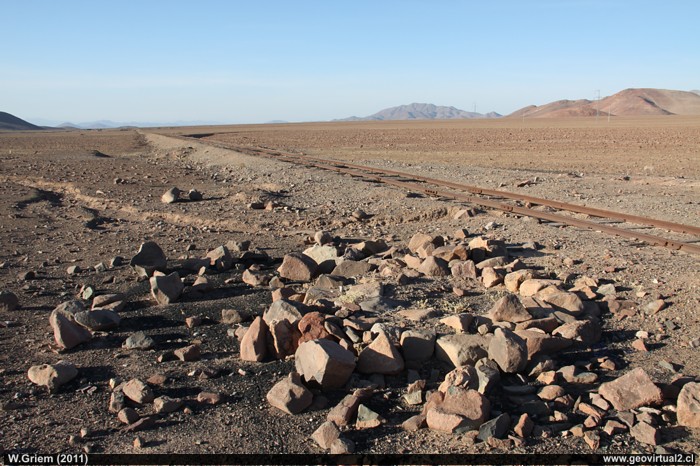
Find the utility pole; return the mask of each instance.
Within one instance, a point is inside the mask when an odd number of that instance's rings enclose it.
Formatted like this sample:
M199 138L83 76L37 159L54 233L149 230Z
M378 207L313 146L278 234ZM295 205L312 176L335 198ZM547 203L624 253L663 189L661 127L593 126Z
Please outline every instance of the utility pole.
M600 91L598 88L596 91L597 95L596 114L596 121L598 121L600 108Z

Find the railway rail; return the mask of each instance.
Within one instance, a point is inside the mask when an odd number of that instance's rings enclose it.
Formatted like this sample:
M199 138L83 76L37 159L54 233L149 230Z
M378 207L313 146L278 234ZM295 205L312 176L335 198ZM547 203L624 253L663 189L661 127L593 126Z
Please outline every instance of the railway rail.
M253 156L263 157L335 172L394 186L411 191L458 201L560 224L596 231L644 242L653 245L700 255L700 227L573 204L505 191L490 189L426 177L410 173L384 169L291 153L262 147L242 147L204 139L212 134L178 136L185 140L197 139L201 143L242 153ZM681 241L570 216L559 213L540 211L517 203L545 206L563 212L583 214L612 222L633 224L648 228L657 228L691 236L691 240ZM505 202L512 201L517 204Z

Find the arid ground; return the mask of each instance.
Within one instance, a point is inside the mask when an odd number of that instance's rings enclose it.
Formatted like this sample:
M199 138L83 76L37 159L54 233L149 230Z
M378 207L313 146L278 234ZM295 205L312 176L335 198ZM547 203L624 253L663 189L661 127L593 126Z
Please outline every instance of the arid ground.
M120 452L255 453L311 453L323 451L309 436L326 420L327 412L354 388L369 385L367 376L354 377L350 386L326 391L313 386L315 403L300 414L289 415L267 404L266 392L294 368L294 359L249 362L239 359L239 342L221 320L221 309L237 309L250 320L271 305L270 287L243 284L242 273L249 263L207 276L212 289L201 293L191 287L198 272L185 275L185 293L175 304L156 305L148 286L128 264L144 241L155 241L166 254L170 270L185 258L203 258L208 251L231 242L251 241L251 248L269 256L258 265L272 276L287 253L304 251L316 231L327 230L343 244L380 239L401 251L416 232L453 238L455 230L466 229L471 239L480 235L505 241L510 255L542 275L569 283L583 276L614 285L615 298L632 302L636 309L623 319L601 307L602 339L590 348L565 352L563 361L593 370L604 383L640 366L660 385L700 377L700 326L700 257L571 227L557 227L489 210L455 220L449 213L454 203L332 173L250 156L206 144L214 141L241 147L263 147L363 164L700 226L700 117L666 117L417 122L291 124L214 127L0 133L0 288L17 294L21 308L0 313L0 446L3 450ZM425 428L408 433L400 425L423 407L405 404L406 371L380 379L367 405L386 420L372 429L342 428L343 435L362 453L533 452L591 452L590 439L571 433L587 417L574 409L562 410L564 417L540 416L534 434L505 443L476 442L470 433L448 434ZM483 316L505 292L502 284L488 289L475 281L463 297L453 294L453 277L419 278L403 281L371 271L355 281L382 281L390 297L407 309L434 309L432 316L416 322L398 315L394 309L377 311L377 319L400 329L435 329L439 335L456 332L438 319L461 311ZM50 312L62 302L79 298L87 285L99 294L124 293L127 302L117 329L96 332L92 340L67 351L57 349L49 322ZM183 399L186 407L157 417L154 427L130 433L109 409L110 380L148 379L160 373L166 377L151 384L155 395ZM655 407L649 414L658 429L658 444L669 451L699 451L700 431L676 425L674 408ZM30 366L71 361L79 369L78 377L51 393L27 380ZM599 451L648 452L656 449L623 432L608 436L601 428L617 414L611 409L600 421ZM418 369L429 390L435 390L451 368L434 358ZM142 330L156 340L155 350L139 351L121 348L128 335ZM163 203L160 196L170 187L203 192L202 201ZM167 357L173 350L192 343L200 344L203 358L189 363ZM214 406L195 401L200 391L219 393L223 400ZM560 383L574 399L588 396L597 386L580 388ZM644 314L642 306L661 298L667 307L652 315ZM502 383L538 386L534 380L507 375ZM607 357L618 361L615 370L601 370L594 361ZM633 346L638 331L648 332L644 352ZM493 393L494 410L506 409L500 392ZM186 317L203 316L200 326L185 327ZM248 208L257 201L274 203L270 210ZM134 406L141 416L153 415L151 405ZM357 220L351 215L360 208L369 218ZM110 265L116 255L125 258L124 265ZM186 140L172 137L195 134L201 138ZM305 284L292 284L301 293Z

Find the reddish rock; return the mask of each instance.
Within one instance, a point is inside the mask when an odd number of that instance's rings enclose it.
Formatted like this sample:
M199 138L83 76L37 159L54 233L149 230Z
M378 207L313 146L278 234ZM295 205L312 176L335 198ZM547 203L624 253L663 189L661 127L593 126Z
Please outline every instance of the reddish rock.
M552 335L579 342L584 346L590 346L598 342L601 338L602 330L599 324L593 321L587 320L577 320L561 325L552 332Z
M394 375L400 373L404 368L404 359L382 331L369 346L365 347L359 355L357 366L357 370L362 373L370 374L372 373Z
M66 349L71 349L80 344L88 341L92 339L92 334L86 329L75 323L74 318L56 310L54 310L49 317L49 321L54 333L54 338L59 347Z
M480 335L462 334L455 334L451 335L445 335L437 339L435 343L435 356L440 360L451 364L455 367L469 365L473 365L480 359L487 356L487 342L485 338Z
M209 392L203 391L198 394L197 398L197 402L201 404L216 405L220 404L223 400L223 396L219 393Z
M78 370L72 363L61 361L55 364L47 364L32 366L28 371L28 377L31 382L37 385L47 387L51 393L61 386L75 378L78 374Z
M572 341L562 338L552 336L544 332L532 329L534 330L518 330L513 333L525 340L528 352L528 358L531 359L536 355L541 354L552 354L569 347L572 345Z
M402 429L406 431L411 432L416 431L426 426L426 416L419 414L411 417L405 420L401 425Z
M496 322L504 321L516 323L526 321L532 319L532 317L525 307L522 304L516 295L512 294L508 294L496 302L489 312L488 314L491 319Z
M294 281L298 281L307 282L312 280L316 275L318 266L314 260L308 256L300 253L292 253L284 256L282 265L277 270L281 277Z
M243 337L240 344L240 358L245 361L260 362L267 356L267 341L268 329L266 324L260 316L255 319Z
M139 379L131 379L121 388L126 397L139 404L151 403L154 399L153 393L150 387L145 383Z
M327 416L327 420L332 422L339 426L346 426L352 422L356 415L361 401L359 397L352 395L347 395L340 401L341 402L330 410Z
M700 428L700 383L691 382L684 385L678 396L677 405L677 416L678 424L688 427L696 428Z
M630 428L630 435L638 441L645 444L652 445L658 445L660 440L660 433L658 429L650 425L645 422L639 422Z
M183 401L179 399L175 399L167 396L161 396L154 399L153 406L154 404L154 411L157 413L170 413L175 411L179 409L183 405Z
M481 282L485 288L491 288L502 283L503 283L503 276L497 272L494 268L490 267L486 267L482 270L481 277Z
M497 363L503 372L510 373L515 373L523 371L528 362L528 352L526 342L520 337L509 330L498 328L494 331L494 336L489 343L488 350L488 357Z
M175 356L182 361L198 361L201 357L201 350L199 345L191 345L175 350L174 353Z
M294 354L299 343L299 333L298 328L286 320L272 322L268 329L271 338L268 340L269 350L276 359L284 359L288 356Z
M426 416L426 424L430 429L442 432L453 433L460 429L466 429L466 421L464 417L454 413L447 412L440 407L429 409Z
M297 322L297 327L301 334L299 339L299 343L317 339L333 339L330 333L325 329L324 323L326 319L326 315L319 312L311 312L305 315Z
M532 279L534 275L531 270L523 269L524 270L519 270L506 274L504 278L504 284L507 290L512 293L518 293L520 286L525 280Z
M637 368L612 381L601 384L598 391L605 399L611 403L616 410L621 411L625 411L643 406L655 404L660 404L663 400L662 392L653 382L646 372L641 368Z
M527 413L525 413L520 416L513 430L519 437L526 438L530 436L533 430L535 424Z
M566 392L561 386L555 385L548 385L541 388L537 394L540 399L547 401L552 401L566 394Z
M165 305L172 303L178 300L184 289L184 286L177 272L173 272L168 275L158 273L150 278L151 294L158 304Z
M295 372L291 372L288 377L282 380L273 386L266 396L267 401L273 406L289 414L298 414L311 405L313 398L313 394L302 384L300 375Z
M469 326L475 317L471 314L465 313L462 313L449 316L440 320L443 324L453 328L459 332L467 332Z
M453 277L463 280L470 279L478 279L477 271L474 262L470 260L465 260L463 261L459 261L453 264L450 270Z
M434 256L430 256L425 259L417 269L420 272L429 277L438 277L447 276L451 273L448 267L448 263L444 260Z
M315 431L312 433L311 437L321 448L326 449L330 449L332 445L340 436L340 432L334 423L326 421Z
M117 413L117 417L119 421L126 425L130 425L138 421L140 418L139 414L132 408L127 407L122 409Z

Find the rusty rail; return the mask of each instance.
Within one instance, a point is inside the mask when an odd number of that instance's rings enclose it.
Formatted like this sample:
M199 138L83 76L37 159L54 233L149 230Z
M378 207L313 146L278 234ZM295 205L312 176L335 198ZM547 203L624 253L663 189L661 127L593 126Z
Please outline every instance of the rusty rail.
M409 173L359 165L314 157L305 156L264 148L236 147L219 142L197 139L202 143L251 155L286 161L366 179L435 196L462 201L485 207L548 221L633 239L653 245L696 254L700 254L700 245L671 239L553 213L541 211L484 198L479 196L489 196L551 207L559 210L580 213L601 218L606 218L678 232L690 235L700 235L700 228L661 220L567 203L504 191L489 189L425 177ZM414 182L435 185L437 189L430 189ZM448 191L438 188L448 188L460 191L465 191L471 194ZM399 180L394 177L406 178L410 181ZM185 135L181 139L189 139Z

